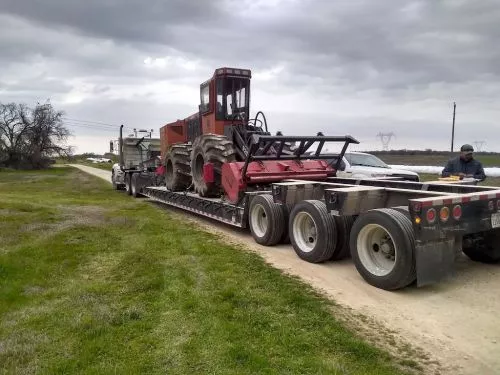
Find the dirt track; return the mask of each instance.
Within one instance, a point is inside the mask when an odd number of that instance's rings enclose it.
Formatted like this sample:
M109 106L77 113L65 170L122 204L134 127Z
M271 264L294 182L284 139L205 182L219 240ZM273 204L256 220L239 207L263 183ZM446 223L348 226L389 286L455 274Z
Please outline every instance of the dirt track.
M463 256L457 263L457 274L452 280L423 288L412 287L396 292L387 292L370 286L361 278L350 260L320 264L311 264L298 259L290 245L284 245L270 248L256 244L249 233L226 226L189 214L174 210L175 214L186 218L213 232L221 234L229 241L243 245L260 254L275 267L297 276L333 298L338 303L375 320L380 326L399 333L399 336L409 343L423 349L432 359L440 362L441 366L440 374L500 374L500 266L473 263ZM110 182L110 172L79 165L74 166L104 179Z

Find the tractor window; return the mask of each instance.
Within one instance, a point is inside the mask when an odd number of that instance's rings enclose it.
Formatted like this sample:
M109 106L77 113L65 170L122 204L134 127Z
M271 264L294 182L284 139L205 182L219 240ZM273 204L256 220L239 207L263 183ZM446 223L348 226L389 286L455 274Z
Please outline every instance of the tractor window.
M216 119L219 120L224 120L224 83L222 79L217 79L216 84L217 97L216 110Z
M249 98L249 79L243 78L228 78L225 79L224 86L224 96L226 103L226 112L225 110L226 119L231 120L239 117L248 118L249 112L248 106Z
M201 101L200 110L203 114L203 112L207 112L209 109L209 84L205 84L207 85L202 86L200 91Z

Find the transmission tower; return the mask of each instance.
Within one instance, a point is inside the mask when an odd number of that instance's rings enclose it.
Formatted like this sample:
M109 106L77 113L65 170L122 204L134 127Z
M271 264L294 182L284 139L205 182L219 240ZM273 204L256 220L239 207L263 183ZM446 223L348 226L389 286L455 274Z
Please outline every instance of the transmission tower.
M389 148L389 144L393 136L394 138L395 136L395 134L391 132L389 133L383 133L379 132L377 135L377 137L379 137L382 143L383 149L383 150L387 151Z
M477 152L481 152L483 148L483 146L487 143L484 141L474 141L475 147L476 145L476 150Z

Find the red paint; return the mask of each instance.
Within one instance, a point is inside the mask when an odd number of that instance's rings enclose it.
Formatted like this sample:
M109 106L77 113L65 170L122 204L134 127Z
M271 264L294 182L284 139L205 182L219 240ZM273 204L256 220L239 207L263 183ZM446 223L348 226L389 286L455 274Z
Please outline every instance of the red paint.
M451 205L453 201L451 200L453 199L444 199L443 202L444 205Z
M214 174L214 167L213 163L205 163L203 167L203 179L207 184L214 183L215 179Z
M423 201L422 203L422 207L424 208L431 207L433 205L433 201Z
M165 174L166 170L166 167L163 165L161 165L156 168L155 173L156 175L160 175L160 176Z

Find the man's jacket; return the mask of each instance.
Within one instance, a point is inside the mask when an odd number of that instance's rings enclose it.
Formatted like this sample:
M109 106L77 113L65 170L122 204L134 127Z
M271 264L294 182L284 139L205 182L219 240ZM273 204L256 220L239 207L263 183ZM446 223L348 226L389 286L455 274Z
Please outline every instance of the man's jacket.
M451 175L458 175L459 173L463 173L466 175L473 175L473 178L483 181L486 177L484 170L481 163L474 159L467 161L463 160L459 157L449 160L442 172L442 177L448 177Z

